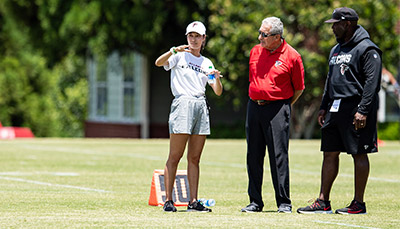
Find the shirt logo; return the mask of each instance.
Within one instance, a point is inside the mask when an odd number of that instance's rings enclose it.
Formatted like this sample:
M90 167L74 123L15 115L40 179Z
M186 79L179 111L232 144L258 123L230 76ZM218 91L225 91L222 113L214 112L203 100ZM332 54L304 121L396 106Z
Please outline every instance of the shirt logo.
M343 76L345 73L349 68L349 66L345 64L341 64L340 67L340 71Z
M278 60L275 62L275 65L276 67L282 65L282 62Z
M199 66L190 62L186 65L179 65L178 63L177 67L184 69L190 69L198 73L207 74L207 72L200 67L202 66Z
M343 54L341 55L335 54L331 57L330 64L335 65L346 63L349 63L351 60L352 59L352 55L350 54Z

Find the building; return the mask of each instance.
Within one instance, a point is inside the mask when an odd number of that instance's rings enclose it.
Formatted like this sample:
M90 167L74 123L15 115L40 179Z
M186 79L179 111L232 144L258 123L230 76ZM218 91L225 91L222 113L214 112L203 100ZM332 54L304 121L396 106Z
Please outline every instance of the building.
M89 108L88 117L85 123L85 137L97 137L106 138L110 137L121 138L169 138L168 121L168 116L171 102L173 97L170 91L169 73L162 68L155 67L146 57L137 52L132 51L125 53L115 51L107 57L102 59L91 56L87 60L87 67L89 86ZM234 111L231 106L223 107L214 106L210 115L213 123L230 125L235 124L245 119L245 106L240 111ZM244 123L237 128L243 128L244 134Z
M147 66L147 59L142 55L133 51L121 54L117 51L115 51L105 58L89 57L87 61L87 69L89 80L89 112L87 121L85 123L85 137L95 137L148 138L149 136L149 81Z

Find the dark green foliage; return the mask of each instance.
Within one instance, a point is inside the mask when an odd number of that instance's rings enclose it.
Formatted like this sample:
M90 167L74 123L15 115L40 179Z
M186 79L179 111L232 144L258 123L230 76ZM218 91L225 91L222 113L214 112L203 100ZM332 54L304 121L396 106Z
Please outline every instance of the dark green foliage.
M331 24L325 24L324 21L330 18L334 8L344 6L352 7L357 11L360 17L359 23L369 31L373 41L377 43L383 51L384 66L395 73L399 57L399 37L395 32L395 25L399 19L398 2L394 0L378 1L331 1L325 0L303 1L295 0L279 1L275 0L269 1L239 0L221 1L209 1L209 8L211 14L208 27L212 32L207 49L214 58L216 67L222 71L224 76L224 98L230 101L234 106L241 107L247 102L248 70L249 51L255 44L259 43L257 39L257 31L265 17L274 16L281 18L284 24L284 36L287 42L292 46L302 55L305 72L305 82L306 88L303 94L294 106L291 133L292 138L313 138L317 126L316 117L319 107L328 67L327 60L331 48L336 42L331 29Z
M378 138L384 140L400 140L400 122L388 122L386 123L379 123L378 128Z
M221 99L216 100L219 106L232 106L240 111L246 105L248 84L248 61L250 49L257 43L257 31L263 18L270 16L281 17L285 27L284 35L288 43L302 54L306 74L305 78L306 90L293 109L292 138L309 138L314 136L316 127L315 116L317 112L327 70L327 58L330 48L336 43L329 25L323 23L331 14L334 8L346 5L357 10L360 17L360 22L369 32L372 38L383 50L383 59L385 67L395 74L399 60L399 37L395 32L395 25L399 19L398 0L373 1L361 0L311 0L262 1L248 0L104 0L2 0L0 4L0 120L4 125L29 126L37 136L83 136L83 123L87 114L88 91L85 60L90 52L103 56L116 49L122 51L132 49L142 52L148 57L150 73L154 72L152 63L156 57L172 46L187 43L183 32L187 24L194 20L201 20L206 24L208 37L204 54L212 59L219 70L223 73L224 93Z

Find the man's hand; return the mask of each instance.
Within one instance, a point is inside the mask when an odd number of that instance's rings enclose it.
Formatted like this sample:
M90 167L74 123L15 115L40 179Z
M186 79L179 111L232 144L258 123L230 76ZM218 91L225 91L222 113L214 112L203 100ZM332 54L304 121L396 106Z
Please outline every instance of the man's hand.
M367 116L359 113L357 112L354 116L353 124L355 125L355 130L361 129L365 127L366 126L366 122Z
M325 118L326 112L326 110L320 110L318 114L318 122L320 126L323 126Z

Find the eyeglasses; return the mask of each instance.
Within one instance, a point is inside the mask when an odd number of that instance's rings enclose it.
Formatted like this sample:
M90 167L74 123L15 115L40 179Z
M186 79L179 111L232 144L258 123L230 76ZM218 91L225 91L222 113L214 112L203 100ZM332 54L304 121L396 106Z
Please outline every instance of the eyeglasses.
M259 30L258 33L259 31L259 35L260 35L264 38L266 38L270 36L274 36L278 34L267 34Z

